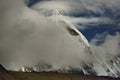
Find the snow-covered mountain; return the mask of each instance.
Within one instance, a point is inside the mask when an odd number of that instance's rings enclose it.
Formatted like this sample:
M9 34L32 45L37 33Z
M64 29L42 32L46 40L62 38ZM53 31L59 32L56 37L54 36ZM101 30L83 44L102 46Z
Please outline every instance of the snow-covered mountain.
M74 68L70 66L65 66L57 68L56 66L49 64L39 64L32 67L22 67L21 70L25 72L33 72L31 71L41 72L45 71L46 72L52 71L54 72L69 73L78 74L85 75L89 75L104 76L119 77L120 77L120 59L119 57L115 57L114 59L102 62L101 60L101 62L97 62L96 60L96 62L91 64L92 65L84 65L82 68L81 66L76 68Z
M29 72L35 71L37 72L41 72L45 71L47 72L52 71L64 73L70 73L77 74L90 75L105 76L120 77L120 58L118 57L114 57L110 59L105 59L105 60L100 59L98 55L96 55L89 43L83 34L68 20L63 17L65 16L62 16L62 12L61 12L57 9L55 10L48 10L50 11L45 10L39 11L43 13L44 13L45 16L53 15L54 14L56 18L51 17L47 17L54 20L59 20L56 22L59 26L59 24L63 23L67 25L65 28L73 37L74 38L78 40L78 42L82 43L83 44L86 51L86 53L87 53L92 57L94 61L91 63L87 63L89 64L84 63L84 65L79 64L79 67L73 67L69 65L70 66L66 65L65 65L61 67L56 66L56 65L44 63L40 63L36 65L32 66L29 67L29 66L22 67L20 70L26 72L26 71Z

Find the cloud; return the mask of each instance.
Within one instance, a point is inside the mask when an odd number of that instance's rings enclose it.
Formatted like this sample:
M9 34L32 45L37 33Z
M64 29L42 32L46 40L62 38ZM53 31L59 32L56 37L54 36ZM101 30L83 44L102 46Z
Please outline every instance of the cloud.
M0 13L1 11L0 18L0 43L0 63L7 67L9 69L14 70L18 70L20 67L28 65L32 66L38 64L36 63L45 62L49 64L56 65L60 67L64 65L78 66L79 64L82 65L82 62L86 62L86 63L90 61L90 55L86 52L85 51L84 45L74 38L74 36L71 36L68 31L64 28L65 24L55 25L57 24L39 13L31 9L26 6L23 0L1 0L0 3Z
M69 17L69 19L68 20L74 24L74 26L75 24L77 28L81 30L85 30L85 29L97 27L98 26L90 26L93 25L106 24L114 24L114 23L110 18L104 17L90 17L92 18L79 17L75 18L77 17Z
M112 36L106 33L99 35L97 34L95 38L91 41L92 48L93 48L98 58L100 58L100 60L107 60L111 59L115 56L116 56L120 54L120 48L119 50L120 46L120 33L118 32L117 31L116 35ZM103 43L99 45L95 44L100 40L100 42L102 38Z
M62 21L63 17L65 21L66 20L74 24L78 29L85 30L86 29L95 27L95 26L91 26L89 25L93 25L106 24L114 24L114 23L110 18L104 17L93 17L89 18L85 17L75 17L65 16L63 15L61 19L59 15L54 15L49 17L47 17L53 20L54 21ZM89 27L88 28L88 26L89 26ZM96 26L96 27L97 27L98 26Z
M24 0L1 0L0 3L0 13L1 11L0 18L0 63L4 65L9 69L14 70L16 70L23 66L28 65L34 65L40 62L44 62L50 64L56 65L62 67L60 66L68 65L72 66L77 67L83 63L84 62L88 63L86 62L92 61L91 59L91 55L87 54L89 53L85 51L85 48L83 44L78 41L75 37L70 35L68 31L63 27L68 26L62 23L58 25L53 21L52 21L47 17L43 16L42 13L39 13L35 10L29 8L25 5ZM93 44L93 48L95 46L95 50L97 54L102 54L106 56L107 56L107 53L111 54L115 54L119 52L118 50L119 34L116 35L118 36L109 36L105 39L105 43L99 46ZM48 8L46 9L56 8L57 5L59 9L60 9L69 13L70 11L74 12L74 10L79 12L82 11L86 11L86 9L81 7L84 3L80 4L72 0L69 1L65 0L65 4L64 1L57 1L60 3L60 7L55 1L45 3L40 3L42 8ZM83 23L89 23L93 21L99 22L99 18L74 18L73 16L72 22L76 23L80 21ZM115 2L109 1L112 3L110 4L115 4L117 0ZM39 7L35 7L36 10ZM68 18L72 18L69 15ZM104 52L100 53L100 50ZM96 7L94 11L97 10ZM97 11L100 12L100 10Z
M44 0L32 6L32 9L36 10L41 13L41 12L45 12L42 14L51 14L56 15L54 14L53 14L55 9L60 9L58 10L62 11L64 17L70 17L68 18L72 20L70 21L76 25L81 24L83 25L81 26L76 26L80 29L85 29L90 28L84 24L86 24L90 25L90 23L95 24L113 24L117 21L118 21L115 16L119 15L115 13L119 13L119 7L120 7L119 5L120 1L118 0L91 0L87 1L89 0L74 0L76 1L70 0L52 0L48 1ZM73 17L73 16L77 16L78 17Z
M86 0L74 0L76 1L70 0L54 0L48 1L44 0L32 6L32 8L37 9L42 9L40 8L49 9L55 9L57 8L61 10L61 11L65 11L65 12L70 14L73 13L91 13L89 12L100 13L102 15L106 14L105 13L105 9L108 8L109 8L113 11L111 12L116 12L114 11L119 10L119 5L120 1L118 0L113 0L115 1L111 0L88 0L90 1Z

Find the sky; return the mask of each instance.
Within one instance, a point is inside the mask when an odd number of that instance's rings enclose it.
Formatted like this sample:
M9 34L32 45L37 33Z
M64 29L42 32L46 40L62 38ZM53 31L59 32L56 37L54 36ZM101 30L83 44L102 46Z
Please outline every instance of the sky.
M82 43L78 42L78 40L67 32L64 27L67 25L63 24L58 25L56 24L56 20L60 21L59 20L56 15L55 10L55 9L59 9L64 18L65 19L75 25L80 32L82 32L89 42L93 51L95 52L95 55L99 56L100 59L104 58L104 60L110 58L114 56L118 56L120 52L120 5L120 1L118 0L64 0L39 0L41 1L35 0L0 0L0 13L1 11L0 18L0 63L4 65L9 69L14 70L16 70L23 66L30 65L32 66L40 62L43 62L55 65L60 67L64 65L68 65L76 67L79 67L79 64L83 65L83 62L88 63L92 62L93 60L90 55L86 52L85 47Z

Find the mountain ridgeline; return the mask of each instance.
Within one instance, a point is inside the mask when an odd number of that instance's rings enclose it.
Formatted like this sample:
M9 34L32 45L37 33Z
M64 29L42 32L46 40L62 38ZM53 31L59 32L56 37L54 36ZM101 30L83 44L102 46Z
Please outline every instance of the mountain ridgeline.
M72 66L64 66L56 69L55 67L54 69L54 66L50 64L39 64L31 67L25 66L20 69L20 71L27 72L52 72L67 73L80 75L84 75L97 76L107 76L116 77L120 77L120 61L119 57L115 57L114 59L106 61L107 62L101 62L103 61L96 63L98 62L94 63L91 63L91 65L86 65L82 67L81 66L77 68L73 68Z

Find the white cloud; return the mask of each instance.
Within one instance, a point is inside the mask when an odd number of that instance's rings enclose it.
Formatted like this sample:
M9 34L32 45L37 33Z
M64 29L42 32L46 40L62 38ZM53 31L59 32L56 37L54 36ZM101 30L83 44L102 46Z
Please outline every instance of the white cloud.
M44 62L55 65L59 65L60 67L64 65L67 65L76 66L80 64L82 65L82 61L87 62L91 61L90 60L90 55L84 51L86 50L85 49L82 43L81 43L72 36L69 33L63 26L67 26L62 24L58 26L53 22L52 21L33 10L32 10L25 6L24 1L18 0L1 0L0 3L0 12L3 14L0 14L0 39L0 64L1 64L5 65L8 69L12 69L13 70L18 69L23 66L28 65L34 65L40 62Z
M78 11L78 13L83 12L87 12L92 11L96 13L99 13L104 14L104 8L107 7L111 8L113 9L111 10L116 10L112 8L115 8L115 7L118 8L120 1L118 0L88 0L90 1L86 0L73 0L75 1L71 0L52 0L50 1L43 1L32 6L32 8L37 9L43 8L46 9L56 9L57 8L67 12L71 12L70 11L77 13Z
M91 61L90 56L85 52L84 47L81 43L77 43L79 42L74 38L62 27L60 26L65 26L62 24L58 26L53 22L44 16L37 12L33 10L32 10L25 6L24 1L20 0L0 0L0 13L1 11L0 18L0 46L0 63L3 64L10 69L17 69L20 67L27 65L33 65L38 62L45 62L57 65L71 65L75 66L80 64L82 61L87 62L87 61ZM68 11L68 14L70 11L74 12L74 11L78 12L86 10L83 6L83 4L80 5L80 4L75 1L71 0L70 1L66 0L65 3L59 0L59 4L55 1L44 3L46 4L40 3L42 8L48 8L46 9L56 8L58 5L58 8L64 11ZM118 50L118 46L119 34L117 34L117 37L108 36L104 44L100 46L96 46L95 49L98 54L102 53L106 55L109 51L109 54L114 54L119 52ZM99 19L97 18L89 18L91 19L85 18L76 18L71 19L76 23L80 21L83 23L89 23L93 21L99 21ZM96 12L100 12L102 11L96 8L93 8L94 11L99 10ZM110 0L111 4L115 4L116 0L114 3ZM37 6L36 9L38 8Z
M72 17L68 19L71 21L72 23L75 24L78 29L87 29L87 28L92 28L96 26L92 26L91 27L86 25L112 24L115 23L110 19L105 17L93 17L93 18L84 18L84 17L78 17L79 18ZM79 25L80 24L80 25ZM78 25L78 26L77 25ZM97 26L96 27L97 27Z
M91 42L91 44L97 56L100 56L98 57L102 59L100 60L104 59L107 60L113 58L115 56L119 55L120 53L120 33L118 32L117 31L116 35L112 36L105 33L106 34L97 35ZM96 45L95 42L101 39L104 39L102 44L100 45Z
M91 18L87 18L87 17L69 17L69 16L64 16L63 14L62 18L64 18L64 20L68 21L72 23L79 29L82 29L83 30L87 28L95 27L95 26L88 27L87 25L99 25L99 24L113 24L114 22L110 18L107 18L107 17L91 17ZM47 18L49 18L52 19L53 21L63 21L61 19L59 16L54 15ZM97 26L96 27L97 27Z
M48 10L47 12L48 14L52 12L48 11L51 10L53 11L54 9L58 9L63 12L63 16L66 18L69 18L73 24L74 23L76 26L79 22L81 24L87 24L91 23L95 24L104 23L111 24L115 22L115 20L110 18L111 17L105 16L104 17L105 13L105 9L108 8L112 11L111 12L115 13L114 16L116 15L116 10L119 10L120 5L119 7L120 0L88 0L90 1L86 0L74 0L76 1L70 0L53 0L49 1L43 1L32 6L32 9L36 10L40 12L44 10ZM69 16L71 14L83 14L92 15L89 17L75 17ZM91 12L97 14L101 15L101 17L94 17L91 13ZM78 26L79 29L85 29L90 27L87 27L84 25L81 27L82 26ZM65 16L64 15L64 14L68 14L68 16ZM111 16L113 16L112 14Z

